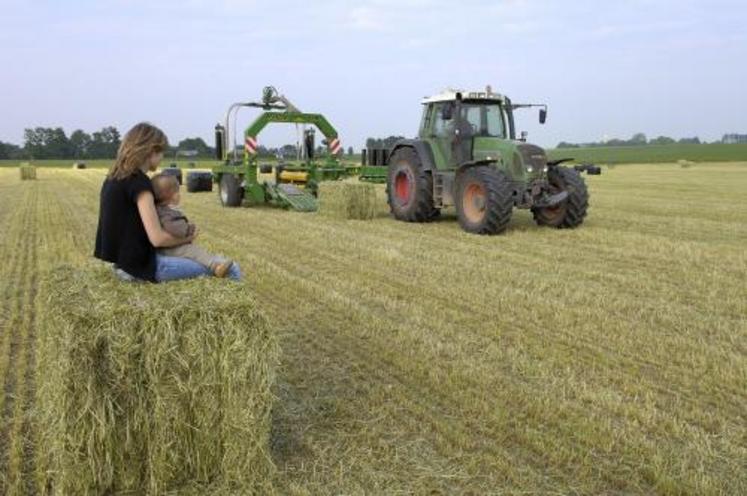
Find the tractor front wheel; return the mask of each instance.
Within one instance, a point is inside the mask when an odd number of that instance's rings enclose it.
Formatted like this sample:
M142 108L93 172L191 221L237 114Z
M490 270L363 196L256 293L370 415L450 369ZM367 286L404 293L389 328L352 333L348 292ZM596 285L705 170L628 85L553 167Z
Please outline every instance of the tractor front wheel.
M504 172L488 166L476 166L467 169L458 177L457 184L456 208L459 222L464 231L479 234L498 234L504 231L510 222L513 208L513 191L511 181Z
M396 219L409 222L426 222L438 217L440 211L434 207L433 190L433 178L430 172L425 171L421 159L413 148L399 148L390 158L389 163L387 185L387 197L391 213Z
M535 222L539 225L544 225L559 228L573 228L583 223L584 218L587 214L589 195L586 185L579 171L566 167L556 166L548 172L548 180L551 189L550 194L556 194L564 191L568 193L566 200L556 206L532 209Z
M219 195L222 205L226 207L236 207L240 205L243 195L243 191L241 185L241 177L233 174L222 174L220 181Z

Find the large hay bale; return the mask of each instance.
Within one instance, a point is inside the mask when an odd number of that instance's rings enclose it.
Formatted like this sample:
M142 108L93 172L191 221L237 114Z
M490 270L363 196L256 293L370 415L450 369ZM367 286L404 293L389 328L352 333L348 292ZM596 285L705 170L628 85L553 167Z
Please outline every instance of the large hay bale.
M30 164L24 163L19 166L21 180L34 180L37 178L36 171L36 167Z
M376 192L374 184L347 182L322 182L319 186L319 214L334 218L368 220L374 218L376 211Z
M38 381L36 427L40 435L37 465L39 484L45 494L159 494L169 491L219 487L236 494L265 494L272 491L271 480L274 471L269 452L271 393L278 353L277 340L245 284L209 278L160 284L119 282L108 268L96 265L77 268L66 266L53 270L44 282L46 302L36 364Z

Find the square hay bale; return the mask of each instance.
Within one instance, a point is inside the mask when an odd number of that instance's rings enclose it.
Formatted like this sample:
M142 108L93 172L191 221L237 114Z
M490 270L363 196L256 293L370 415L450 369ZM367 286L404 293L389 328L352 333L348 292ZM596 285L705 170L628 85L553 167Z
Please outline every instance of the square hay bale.
M21 180L34 180L37 178L36 173L36 167L32 165L28 164L21 164L19 167Z
M376 190L373 184L357 182L322 182L319 186L319 213L324 216L333 218L366 220L374 218L376 211Z
M80 267L62 266L51 271L44 281L45 308L37 353L37 409L33 414L38 434L37 477L42 494L160 494L170 491L203 493L220 489L235 494L266 494L272 491L271 480L274 469L269 452L270 416L273 399L271 392L279 351L275 335L246 285L223 279L204 278L160 284L119 282L109 269L98 264Z

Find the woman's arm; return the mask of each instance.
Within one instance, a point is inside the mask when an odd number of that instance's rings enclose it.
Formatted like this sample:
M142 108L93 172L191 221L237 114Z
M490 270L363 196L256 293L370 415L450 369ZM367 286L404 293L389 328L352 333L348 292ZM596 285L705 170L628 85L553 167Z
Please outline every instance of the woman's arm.
M142 191L137 198L137 207L147 235L152 245L157 248L163 248L181 245L192 241L195 235L184 238L179 238L172 235L163 229L158 218L152 193L148 191Z

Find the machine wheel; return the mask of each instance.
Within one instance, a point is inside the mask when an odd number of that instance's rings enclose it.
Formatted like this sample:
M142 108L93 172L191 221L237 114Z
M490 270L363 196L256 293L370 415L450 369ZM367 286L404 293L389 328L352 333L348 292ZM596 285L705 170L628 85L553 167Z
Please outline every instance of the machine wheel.
M589 196L585 182L578 171L567 167L557 166L548 171L548 178L551 188L550 194L554 194L564 191L568 193L567 199L560 204L553 207L537 208L532 210L535 221L538 225L545 225L560 228L574 228L582 223L587 213Z
M164 168L160 170L161 174L166 175L172 176L176 177L179 184L180 185L182 184L183 180L182 170L180 168L176 167L167 167L169 168Z
M243 191L241 185L241 176L230 174L222 174L220 181L219 195L222 205L228 207L236 207L240 205L243 195Z
M508 225L511 218L513 207L513 191L511 181L505 173L489 166L475 166L465 170L458 179L457 184L456 207L459 223L465 231L478 234L497 234L503 232Z
M430 172L425 171L422 162L414 149L410 148L400 148L390 157L388 169L387 186L387 197L391 213L396 219L409 222L427 222L438 217L440 211L434 207L433 194L433 178Z
M208 172L198 172L194 171L187 174L186 183L186 187L188 192L212 191L212 173Z

